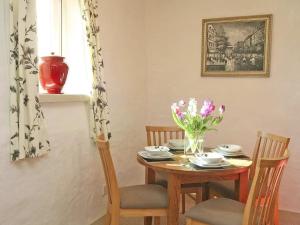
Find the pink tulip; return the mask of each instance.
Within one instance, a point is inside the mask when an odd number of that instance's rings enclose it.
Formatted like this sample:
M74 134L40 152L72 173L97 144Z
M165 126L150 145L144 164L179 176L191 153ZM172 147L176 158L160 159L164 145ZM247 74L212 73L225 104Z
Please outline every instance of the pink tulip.
M185 104L184 100L180 100L178 103L178 106L181 107L185 106Z
M225 105L221 105L219 109L220 114L223 114L225 111Z
M205 100L203 105L200 111L201 116L206 117L210 115L215 109L215 104L214 106L213 101L207 100Z
M176 113L176 110L180 108L178 107L177 103L173 103L171 107L172 111Z

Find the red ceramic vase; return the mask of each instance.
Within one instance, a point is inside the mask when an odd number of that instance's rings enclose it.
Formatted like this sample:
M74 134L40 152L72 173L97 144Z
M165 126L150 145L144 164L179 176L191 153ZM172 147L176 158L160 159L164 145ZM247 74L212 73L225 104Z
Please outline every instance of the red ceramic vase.
M64 57L58 56L46 56L41 58L43 62L42 62L39 67L40 71L40 81L43 88L44 89L50 94L61 94L61 91L64 85L67 78L68 70L68 66L64 62Z

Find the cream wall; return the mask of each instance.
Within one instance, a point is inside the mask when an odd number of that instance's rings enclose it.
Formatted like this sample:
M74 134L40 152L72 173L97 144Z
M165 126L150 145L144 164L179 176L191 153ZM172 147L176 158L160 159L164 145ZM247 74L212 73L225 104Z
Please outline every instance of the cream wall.
M101 14L101 24L104 50L105 76L108 86L108 96L111 109L112 133L112 145L113 157L117 163L115 164L117 171L120 185L139 182L143 182L144 169L136 163L136 152L142 148L146 143L145 136L146 138L144 127L146 116L144 109L146 106L146 59L144 12L144 1L136 0L110 0L108 1L102 1Z
M224 121L218 128L218 132L211 132L207 134L207 143L212 146L221 143L234 143L241 144L246 152L251 152L254 145L257 130L263 130L291 137L291 156L282 182L280 198L280 208L293 211L300 212L300 153L299 149L300 143L300 103L300 81L299 72L300 50L299 46L300 34L299 28L300 20L300 1L296 0L253 0L249 1L229 0L225 1L219 0L146 0L147 79L147 119L149 123L162 124L173 124L170 114L170 106L172 102L184 98L195 97L200 99L211 98L218 104L225 104L227 110ZM205 78L200 76L200 61L202 18L266 14L272 13L274 17L271 63L271 78Z
M0 89L0 119L1 123L0 130L0 225L89 225L105 213L105 199L102 195L104 183L102 169L97 151L88 134L87 106L83 102L73 103L43 103L43 108L47 121L49 136L51 142L52 150L48 155L39 159L25 160L13 163L9 159L9 142L8 106L9 102L8 61L8 0L0 1L0 72L1 76ZM145 114L143 110L146 98L145 54L144 31L144 6L143 1L135 0L112 0L101 2L101 25L103 32L103 45L105 57L105 73L109 95L109 101L111 108L112 151L117 167L120 183L124 185L143 181L143 168L136 163L135 157L136 151L144 145L144 128Z

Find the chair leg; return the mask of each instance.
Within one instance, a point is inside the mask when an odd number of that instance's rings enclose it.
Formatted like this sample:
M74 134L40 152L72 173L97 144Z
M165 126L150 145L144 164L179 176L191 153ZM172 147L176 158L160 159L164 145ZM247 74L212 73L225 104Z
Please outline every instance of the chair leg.
M111 225L111 216L109 212L107 212L105 218L105 225Z
M197 221L190 218L187 218L186 221L186 225L208 225L210 224L199 222L201 221Z
M192 225L192 219L188 218L186 220L186 225Z
M181 194L182 208L182 214L186 213L185 212L185 193L183 193Z
M160 217L154 217L154 225L160 225Z
M110 215L110 220L111 224L109 225L120 225L120 215L119 211L116 212L112 211Z
M208 183L204 183L202 186L202 201L205 201L209 199L210 197L210 192Z
M199 189L196 193L196 204L200 203L202 199L202 190L200 187Z
M274 225L279 225L279 210L278 197L277 197L275 202L274 213Z
M147 216L149 217L144 217L144 225L151 225L152 223L152 217Z

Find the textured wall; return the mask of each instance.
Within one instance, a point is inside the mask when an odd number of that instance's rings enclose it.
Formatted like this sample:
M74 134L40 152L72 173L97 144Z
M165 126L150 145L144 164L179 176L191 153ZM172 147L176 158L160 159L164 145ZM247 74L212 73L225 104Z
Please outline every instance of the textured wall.
M49 136L52 146L52 151L46 156L39 159L26 160L15 163L10 162L9 154L8 111L9 98L8 93L9 88L8 75L8 0L0 1L0 72L1 76L0 89L0 119L1 123L0 134L0 225L89 225L105 213L105 200L102 196L104 182L102 170L97 150L90 140L88 133L87 106L83 103L44 103L43 108L47 121ZM143 1L135 0L111 0L102 2L101 8L102 13L103 45L105 57L105 73L109 91L109 100L111 107L112 132L113 136L112 145L112 151L121 184L124 185L143 181L143 168L136 163L135 154L145 144L144 131L145 112L141 110L145 105L146 94L145 79L145 53L143 16L144 8Z
M145 109L146 105L146 57L145 46L144 1L138 0L112 0L108 1L102 1L101 17L103 36L103 40L105 64L105 75L108 86L108 97L110 102L113 134L112 144L113 156L117 163L116 165L120 185L130 184L143 181L144 170L136 161L136 152L142 148L146 142L146 136L144 128L146 119Z
M147 102L148 121L152 121L158 124L172 124L169 107L173 101L183 98L196 97L201 99L210 98L219 104L224 103L227 108L225 119L219 127L218 132L211 132L207 134L207 143L212 146L221 143L237 143L242 145L247 153L253 150L257 129L263 130L291 137L292 141L290 145L291 155L283 180L281 188L280 208L287 210L300 212L300 155L299 151L300 117L300 87L299 66L300 56L299 47L300 33L298 27L300 20L300 2L296 0L281 1L277 0L258 0L246 1L230 0L226 1L218 0L191 0L187 1L177 0L163 1L159 0L146 0L146 9L147 67L147 83L148 87ZM200 78L200 61L202 18L265 14L273 14L274 18L271 63L271 78Z

